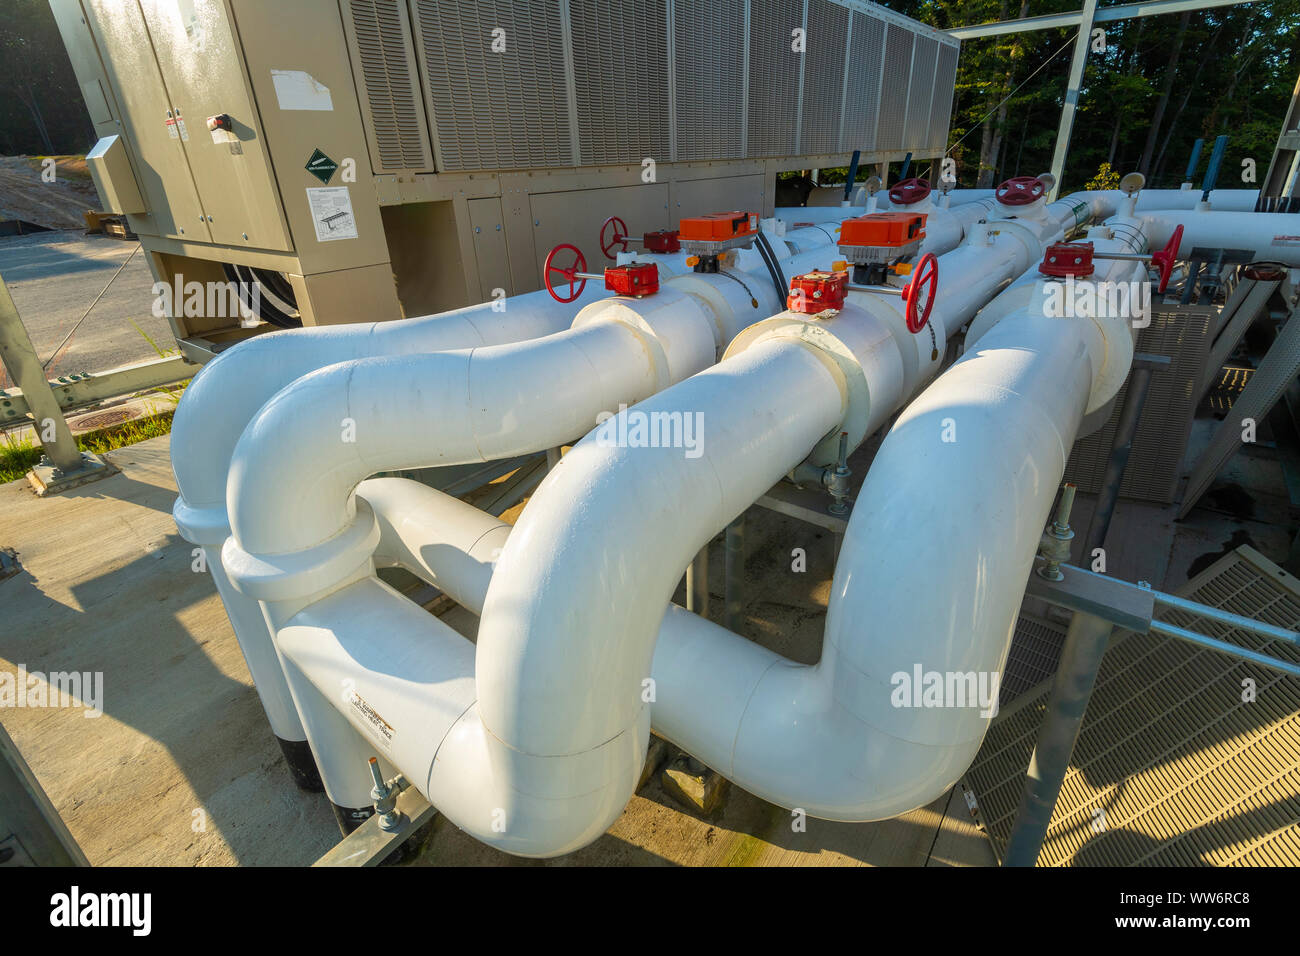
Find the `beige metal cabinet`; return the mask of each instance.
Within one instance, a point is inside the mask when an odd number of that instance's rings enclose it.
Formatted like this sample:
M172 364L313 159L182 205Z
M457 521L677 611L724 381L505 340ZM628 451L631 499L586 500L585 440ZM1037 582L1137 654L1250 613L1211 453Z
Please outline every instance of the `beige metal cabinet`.
M230 21L222 0L141 0L141 6L175 117L185 124L187 135L182 142L214 242L224 245L279 250L291 249L257 113L250 98L242 64L230 28ZM222 113L231 116L233 130L211 132L207 127L207 118Z
M98 48L115 50L114 57L102 60L112 92L122 111L122 127L136 151L136 168L140 188L151 211L148 217L130 216L132 228L139 233L207 242L211 240L205 214L186 159L181 129L175 118L154 54L146 24L137 3L114 0L84 0L93 17L88 17Z

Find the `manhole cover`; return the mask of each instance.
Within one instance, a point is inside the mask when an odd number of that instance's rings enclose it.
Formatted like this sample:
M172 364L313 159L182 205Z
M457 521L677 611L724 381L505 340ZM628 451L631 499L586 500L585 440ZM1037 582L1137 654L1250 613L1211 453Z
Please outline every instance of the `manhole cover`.
M127 408L120 408L80 417L69 423L71 427L79 431L84 431L109 427L138 417L139 411Z

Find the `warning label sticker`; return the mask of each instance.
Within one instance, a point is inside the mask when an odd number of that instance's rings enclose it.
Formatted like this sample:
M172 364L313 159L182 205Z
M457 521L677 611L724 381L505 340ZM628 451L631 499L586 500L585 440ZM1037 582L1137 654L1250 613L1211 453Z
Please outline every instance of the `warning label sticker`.
M391 752L395 731L355 690L349 690L346 695L347 701L374 737L386 751Z
M304 168L320 180L324 185L328 185L334 173L338 168L338 164L336 163L319 149L315 149Z
M317 187L306 189L317 240L321 242L359 238L348 187Z

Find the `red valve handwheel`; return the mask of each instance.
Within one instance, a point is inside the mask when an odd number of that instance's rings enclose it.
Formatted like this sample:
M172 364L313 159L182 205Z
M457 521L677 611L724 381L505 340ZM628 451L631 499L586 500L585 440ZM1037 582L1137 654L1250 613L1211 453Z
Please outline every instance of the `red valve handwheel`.
M587 265L583 253L576 247L568 243L558 245L549 252L544 265L544 283L549 294L557 301L563 303L573 302L581 295L586 283L586 279L577 280L577 274L586 271ZM552 283L551 275L553 272L564 276L569 286L569 294L567 298L558 294ZM568 251L573 254L574 262L570 267L563 267L555 264L555 257L563 251Z
M927 197L931 191L931 186L927 180L918 178L912 178L902 181L891 187L888 194L892 203L903 205L908 205L916 203Z
M927 324L934 304L938 273L936 256L932 253L926 253L919 261L913 272L911 281L902 289L902 298L906 305L906 323L909 331L914 334L919 333Z
M1169 242L1160 250L1151 255L1151 263L1159 269L1159 278L1158 293L1163 294L1165 291L1178 254L1184 228L1180 223L1175 229Z
M599 235L601 251L610 259L615 259L615 247L621 244L622 248L616 251L628 252L627 235L627 226L621 218L616 216L610 216L603 224ZM613 226L613 235L606 239L606 233Z
M1022 176L1009 179L998 185L995 191L995 197L1001 204L1011 206L1019 206L1028 205L1044 195L1046 188L1044 184L1040 179L1030 176Z

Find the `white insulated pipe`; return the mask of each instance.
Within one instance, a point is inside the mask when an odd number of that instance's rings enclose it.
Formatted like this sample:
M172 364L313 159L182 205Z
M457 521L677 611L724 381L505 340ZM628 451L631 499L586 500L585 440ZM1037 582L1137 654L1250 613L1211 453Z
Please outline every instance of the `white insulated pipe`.
M441 812L477 838L518 855L549 856L574 850L600 835L623 810L643 766L651 714L642 687L650 672L651 640L634 641L631 634L654 630L667 602L658 593L675 585L682 565L657 558L699 549L717 525L732 518L805 456L809 448L843 416L848 396L838 367L807 342L774 338L702 373L638 406L638 411L684 414L709 409L708 458L689 458L680 449L619 447L589 434L567 454L538 491L576 503L573 509L526 509L504 548L487 593L477 648L373 580L351 585L299 612L277 635L283 650L324 691L354 679L357 693L394 729L392 757ZM654 532L638 542L636 559L610 577L607 538L648 523ZM567 589L531 586L532 574L552 575L552 565L589 582L599 581L598 598L575 601ZM661 502L650 515L626 506L610 483L616 480L633 500L644 493ZM719 483L714 459L736 462L736 481ZM601 535L568 534L576 518L602 528ZM375 734L355 708L348 716L360 731Z
M261 634L263 643L294 610L318 599L326 581L336 582L364 562L367 531L350 493L357 482L377 471L501 458L562 444L590 431L599 413L635 401L716 361L723 347L750 320L747 314L772 314L779 306L769 276L724 273L671 278L657 295L640 300L612 298L581 312L570 331L523 343L428 355L375 358L333 365L306 376L278 394L246 429L231 461L227 506L233 534L223 548L223 567L246 600L260 600L272 630ZM285 667L308 740L329 739L329 746L348 752L343 766L360 758L356 740L342 740L311 713L314 692L293 691L293 671ZM426 433L412 441L409 406L396 415L389 399L394 390L415 398L415 419L426 423ZM347 806L355 796L341 797L364 781L325 780L334 802Z
M613 298L592 280L574 303L559 303L544 290L416 319L294 330L257 336L219 355L200 370L179 403L172 430L172 462L179 492L173 514L183 538L203 548L206 565L221 595L273 731L281 741L302 741L305 735L264 625L260 607L233 588L218 556L230 533L225 503L230 463L237 441L253 416L281 389L303 375L332 364L369 357L415 355L539 338L568 328L576 312L585 305ZM831 242L824 230L796 230L772 243L779 258L788 261L796 249L814 249ZM762 290L772 288L764 266L754 264L763 271L752 276L734 275L759 304L752 309L755 317L771 314L768 297ZM729 290L709 293L705 282L691 286L706 293L716 309L734 309L743 316L741 297ZM641 255L657 263L666 276L689 272L684 255Z
M903 395L908 394L922 383L915 363L909 365L901 353L908 349L916 353L911 343L920 339L904 329L902 314L896 299L863 294L864 305L871 313L850 306L832 321L814 324L803 317L788 317L784 323L775 319L752 328L732 345L733 353L743 356L749 349L782 347L782 354L813 356L823 363L828 372L840 382L845 398L844 407L837 416L837 421L851 432L851 440L855 446L864 435L878 428L895 409ZM383 590L366 583L363 575L356 575L357 584L349 585L347 598L336 594L322 601L318 595L308 602L282 589L277 593L267 590L265 581L256 581L258 569L268 564L288 563L300 568L303 555L283 553L287 545L299 547L312 540L326 545L343 537L338 530L339 523L346 520L346 511L341 516L326 508L328 519L319 524L301 514L286 512L284 524L270 531L259 546L266 549L274 539L276 553L255 556L231 545L227 546L226 560L237 580L251 582L260 596L281 603L279 611L268 607L268 615L279 621L290 621L289 615L306 605L277 636L282 651L297 661L296 666L324 691L332 684L333 676L322 676L305 655L309 647L324 647L331 643L319 635L322 630L337 630L336 639L348 645L352 642L365 641L365 625L378 619L380 612L373 607L356 612L344 609L344 604L351 608L359 601L373 602L382 600ZM1023 224L1008 223L996 235L984 231L980 236L980 245L962 249L948 256L952 281L937 298L931 320L944 334L949 327L956 328L972 314L979 303L973 291L981 288L980 282L998 283L1007 281L1023 267L1025 260L1039 245L1035 229ZM377 684L367 683L363 695L368 702L367 708L346 711L359 731L365 732L369 723L364 714L373 709L385 714L384 720L392 724L396 719L394 715L403 715L404 694L391 691L380 678ZM838 427L804 435L800 454L793 458L783 458L773 473L762 472L755 486L757 491L741 484L751 501L804 458L813 445L819 444L828 448L833 459ZM592 778L590 770L585 770L586 776L580 776L590 793L601 794L600 812L611 810L616 813L631 791L624 791L623 773L616 774L616 779ZM487 743L497 739L498 730L489 722L493 734L485 735L472 720L467 733L467 749L464 758L472 763L481 759L481 750ZM631 729L626 727L603 740L618 739L625 741L599 758L604 761L627 758L636 764L644 754L626 751L626 732ZM238 467L232 471L231 510L238 540L243 544L245 523L235 486ZM561 562L564 570L552 570L552 600L559 601L567 600L573 589L558 584L574 563L566 559ZM247 527L254 532L267 527L266 522L274 522L282 509L273 503L262 511L252 513ZM717 481L712 476L719 473L720 467L713 457L720 447L711 427L707 438L709 470L705 472L711 484ZM330 494L346 501L347 488L361 472L344 472L337 482L333 476L329 480L340 487L330 487ZM549 753L544 750L526 750L529 745L510 738L508 753L514 754L522 747L527 755L552 757L571 752ZM484 638L480 633L479 679L483 677L482 661L513 660L512 651L483 658ZM720 368L733 376L744 369L744 364L735 359L730 359ZM533 853L537 849L531 844L510 843L511 852ZM570 455L563 460L553 475L572 473L573 468L566 470L565 463L579 462ZM751 400L752 396L734 382L729 382L728 391ZM527 767L517 770L522 776L532 772L543 773L535 766L536 760L526 759ZM531 535L524 533L521 539L542 542L549 540L549 532ZM418 776L419 771L411 770L410 756L395 758L398 765ZM307 472L314 473L333 471L322 463L307 466ZM412 557L409 546L398 551L407 555L408 567L423 564ZM347 559L350 566L365 560L365 553L355 552ZM482 805L465 803L463 813L482 813ZM572 615L560 615L556 620L567 621L566 632L573 627ZM463 795L448 793L440 797L442 801L464 799ZM346 656L335 661L335 666L344 670L351 666L347 662ZM710 408L708 420L712 420L717 409L711 401L700 406ZM287 419L278 426L265 429L268 435L282 431ZM606 448L589 436L585 443L599 449ZM452 815L462 826L474 827L473 819L463 823L459 815ZM646 480L661 481L652 470L646 470ZM551 552L535 544L531 547L540 556ZM643 403L637 410L654 412L654 405ZM623 793L621 799L605 802L610 793ZM409 648L400 652L407 663L402 667L409 668ZM740 463L743 458L731 455L723 444L724 454ZM289 537L286 525L301 536L295 539ZM666 533L673 523L660 521L659 524ZM303 497L310 502L318 499L313 491ZM508 561L509 549L508 543L502 554L502 561ZM432 755L419 751L418 759L432 759ZM451 812L438 798L435 803L446 812ZM399 463L387 462L389 468L406 467ZM660 610L668 603L665 595L659 601ZM538 724L535 716L523 722L530 725ZM617 723L626 714L616 714L611 719ZM662 573L680 576L678 568ZM561 654L557 659L570 659L574 654ZM530 585L522 587L524 591L540 590ZM600 733L611 731L611 726L602 726ZM429 416L421 412L415 418L423 420ZM537 511L531 505L524 517ZM321 444L308 437L307 445ZM516 700L517 694L513 691L506 698ZM385 623L380 630L387 632L391 626ZM456 639L444 634L454 647ZM729 480L724 483L724 489L735 484ZM713 278L710 285L716 286L721 280ZM484 610L485 621L489 620L489 609ZM584 813L597 812L589 805ZM589 501L590 497L584 493L579 499ZM674 532L673 537L680 540L681 532ZM236 457L242 461L244 456L242 450ZM357 523L361 523L362 513L358 512ZM598 576L596 580L607 580L607 576ZM310 632L299 629L310 625ZM498 538L505 530L496 530ZM308 720L310 730L315 720ZM534 499L543 494L540 488ZM696 382L701 375L687 381ZM593 760L598 758L589 756L583 760ZM753 402L754 407L761 407L761 403ZM742 511L747 501L738 506ZM304 633L310 633L312 637L304 638ZM945 323L943 316L949 316L949 321ZM391 512L391 507L379 509ZM563 718L556 727L565 724ZM427 570L422 576L431 577ZM761 388L766 394L771 389ZM681 389L672 389L675 395ZM991 292L994 287L984 286ZM656 567L663 563L655 560ZM796 361L788 357L785 362ZM730 518L723 516L722 523ZM299 586L299 592L307 589ZM624 609L618 613L630 613ZM547 766L561 767L553 763ZM322 416L328 420L332 415ZM257 427L251 426L250 433ZM512 599L509 604L518 603Z
M655 728L760 797L836 820L879 819L922 805L951 785L978 749L990 715L975 708L914 709L895 700L893 678L918 668L978 675L1000 672L1033 554L1073 441L1087 412L1111 401L1131 358L1133 329L1124 316L1059 316L1049 312L1049 283L1027 272L972 321L967 354L903 412L881 448L853 514L835 576L823 658L815 667L797 666L676 608L657 621L708 520L724 524L796 463L774 472L778 461L837 433L865 400L864 424L888 416L890 393L904 394L902 362L889 321L850 307L828 322L780 315L736 340L726 361L619 415L704 412L707 438L696 459L667 448L627 448L590 435L547 477L510 537L498 522L466 514L442 532L374 517L362 484L356 522L370 525L358 572L275 614L284 655L327 697L340 680L354 679L367 707L340 708L359 732L375 736L374 711L396 735L377 740L405 772L428 766L426 797L478 838L524 856L562 853L598 836L623 808L644 758L646 673L653 682ZM397 561L458 590L471 608L486 578L484 549L501 557L487 587L478 650L368 576L363 566L377 547L377 561ZM997 243L1009 271L1079 211L1059 208L990 224L981 241ZM1090 233L1098 252L1138 252L1146 245L1137 221L1119 217ZM421 507L421 493L401 484L375 488L376 510L391 516ZM1093 281L1139 283L1145 267L1133 261L1099 259ZM479 554L456 578L437 555L445 547ZM969 252L956 277L976 268L982 258ZM737 426L754 429L749 444L738 443ZM959 307L953 292L935 313ZM419 546L425 533L437 544L431 553ZM863 621L889 622L864 635Z
M1179 224L1185 229L1180 244L1181 256L1185 258L1193 248L1246 250L1254 260L1277 262L1292 267L1300 267L1300 214L1262 213L1194 209L1187 210L1167 209L1154 210L1143 214L1144 227L1154 247L1164 246Z
M251 418L279 389L301 376L329 364L367 356L414 354L542 336L563 329L571 322L574 306L560 304L543 291L416 319L291 330L257 336L222 353L204 366L191 382L176 409L171 436L171 460L179 494L172 513L183 538L203 549L207 567L222 598L273 732L281 741L302 741L305 736L257 604L241 596L231 584L218 556L230 533L225 501L228 471L236 443ZM578 301L596 301L606 296L592 287Z
M705 287L708 291L708 295L702 298L711 297L715 299L720 295L724 298L730 295L734 300L739 295L729 281L723 281L725 277L719 278L709 278L698 276L689 276L681 280L689 284ZM273 567L267 572L269 568L263 567L249 567L246 561L240 568L240 575L247 580L255 580L259 581L259 587L281 572L289 572L289 568L285 567L281 568ZM714 324L719 327L714 330L720 337L720 341L725 341L725 336L735 333L735 328L728 331L722 328L722 324L716 323ZM958 282L954 289L967 291L967 299L971 295L969 290L971 286L962 282ZM266 592L266 597L272 598L272 600L286 600L287 594L274 594L271 592ZM1017 234L1017 230L1010 225L1005 225L1001 232ZM230 555L234 555L234 562L239 564L239 551L243 549L229 550ZM299 531L308 531L308 537L314 533L307 530L311 528L311 524L305 524L299 526ZM980 276L986 277L990 274L996 274L996 269L991 273L986 269L977 273ZM936 308L936 316L941 316L944 312L944 308L940 304ZM374 469L373 459L368 465L369 471L365 471L360 473L371 473ZM317 542L328 540L328 531L325 536L317 537ZM898 319L901 319L901 311L893 307L893 311L898 313ZM251 527L256 528L262 526L257 522L253 522ZM382 426L382 421L378 418L373 423ZM307 537L299 538L299 544L307 540ZM276 468L272 468L269 473L277 473ZM1019 226L1023 231L1024 225L1019 223ZM962 308L956 311L966 311L966 308ZM344 484L349 483L353 479L348 479ZM763 286L760 280L758 288ZM749 290L747 288L744 293L749 294ZM884 303L877 302L876 307ZM346 511L344 511L344 519L346 519ZM342 423L343 419L339 419L339 423ZM369 432L368 428L362 430ZM320 438L325 438L324 433ZM335 525L336 532L338 525ZM392 466L395 467L404 467L402 466ZM693 289L698 292L699 289ZM715 312L716 315L721 312ZM964 315L961 319L965 319Z
M1201 202L1202 189L1198 188L1186 189L1143 189L1138 192L1136 211L1141 212L1160 210L1188 210L1196 208ZM1214 211L1253 212L1259 195L1259 190L1237 189L1215 189L1210 193L1209 204ZM1105 191L1081 191L1071 194L1077 197L1118 196L1120 203L1125 195L1118 190Z

